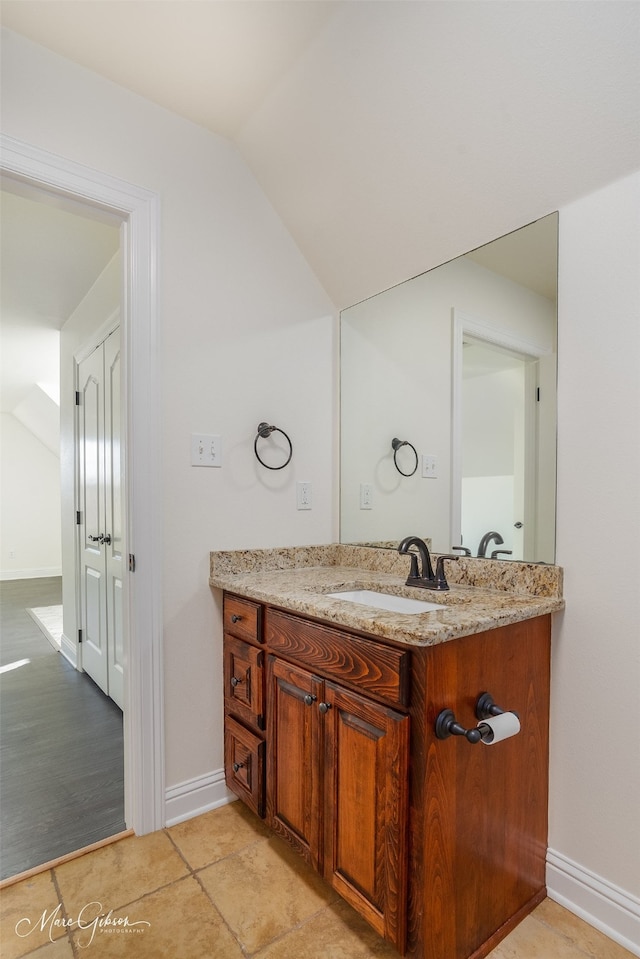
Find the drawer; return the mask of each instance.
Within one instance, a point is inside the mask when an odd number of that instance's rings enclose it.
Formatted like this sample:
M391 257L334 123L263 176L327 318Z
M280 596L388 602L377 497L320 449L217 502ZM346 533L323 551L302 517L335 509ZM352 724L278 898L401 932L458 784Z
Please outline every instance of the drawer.
M379 698L396 705L408 705L410 653L374 642L340 630L318 624L278 611L266 609L265 641L269 648L283 657L293 660L323 675L349 685L358 691Z
M264 704L264 651L252 645L227 634L224 638L224 694L226 710L234 715L253 728L261 730L265 729Z
M264 777L265 761L265 742L230 717L225 716L225 776L227 787L241 799L260 817L264 817L265 781Z
M223 617L225 632L229 632L242 639L258 643L262 642L261 629L261 605L225 593Z

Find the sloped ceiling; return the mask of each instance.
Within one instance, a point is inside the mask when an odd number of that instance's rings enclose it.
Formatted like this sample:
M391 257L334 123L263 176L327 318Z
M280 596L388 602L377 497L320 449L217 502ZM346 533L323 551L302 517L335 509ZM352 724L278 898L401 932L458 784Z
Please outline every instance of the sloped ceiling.
M337 307L344 307L557 209L640 166L640 4L624 0L577 0L573 2L494 0L349 0L322 2L145 0L74 2L63 0L6 0L1 7L5 25L222 135L233 138Z
M59 200L31 192L26 197L20 184L3 181L0 196L0 212L2 223L0 237L0 412L12 414L54 453L59 451L59 331L120 247L118 226L102 223L66 208Z

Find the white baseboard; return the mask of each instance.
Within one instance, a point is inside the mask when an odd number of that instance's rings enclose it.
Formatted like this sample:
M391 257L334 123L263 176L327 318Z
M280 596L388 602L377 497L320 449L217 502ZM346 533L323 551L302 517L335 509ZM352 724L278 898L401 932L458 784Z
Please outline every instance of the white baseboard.
M233 801L237 798L227 788L225 782L224 769L218 769L209 774L189 780L166 789L165 796L165 826L171 826Z
M73 667L77 669L78 665L77 652L77 647L76 643L71 641L63 632L61 636L60 653L70 662Z
M62 576L62 569L57 567L55 568L45 568L17 570L10 570L0 571L0 580L13 580L37 578L41 578L58 577Z
M640 900L556 851L549 849L547 853L547 888L548 896L625 948L635 956L640 957Z

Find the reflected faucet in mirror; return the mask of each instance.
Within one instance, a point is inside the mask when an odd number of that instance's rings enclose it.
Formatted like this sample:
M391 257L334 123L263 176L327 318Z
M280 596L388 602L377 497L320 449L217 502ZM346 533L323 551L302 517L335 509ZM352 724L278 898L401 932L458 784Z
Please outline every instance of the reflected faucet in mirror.
M444 591L449 589L444 570L444 560L450 560L457 561L460 557L452 555L442 555L437 558L435 574L434 572L428 547L424 541L416 536L404 537L398 547L398 553L410 556L410 572L405 585L435 590ZM416 547L417 553L413 551L411 547ZM418 562L418 555L421 561L420 568Z
M479 544L477 554L477 558L486 558L486 552L489 545L493 540L497 546L504 543L503 537L496 531L488 531L482 537ZM502 555L512 555L512 550L499 550L497 549L492 551L489 558L495 559ZM472 555L471 550L462 546L452 546L452 549L462 551L463 555L471 557Z

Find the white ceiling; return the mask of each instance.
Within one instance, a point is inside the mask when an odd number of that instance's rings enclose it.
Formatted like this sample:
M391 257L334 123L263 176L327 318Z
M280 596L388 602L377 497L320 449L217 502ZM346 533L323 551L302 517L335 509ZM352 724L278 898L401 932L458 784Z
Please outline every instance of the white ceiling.
M1 0L2 25L235 142L336 306L345 307L534 220L640 167L640 2L631 0L305 0ZM41 272L32 259L30 267L13 263L17 275L30 278L22 293L35 295L30 280ZM35 248L27 243L24 256L33 258Z
M164 0L2 0L0 11L3 25L153 101L217 133L233 138L281 78L293 68L317 33L337 12L342 3L330 0Z
M0 327L1 355L0 412L24 411L23 403L41 406L45 402L39 392L31 393L35 384L42 384L55 394L59 378L59 330L84 297L119 247L119 228L70 211L57 200L41 194L24 196L20 185L3 179L0 197Z
M640 167L640 4L635 0L323 0L126 0L4 0L0 8L4 25L235 142L337 307L344 307L550 212Z

